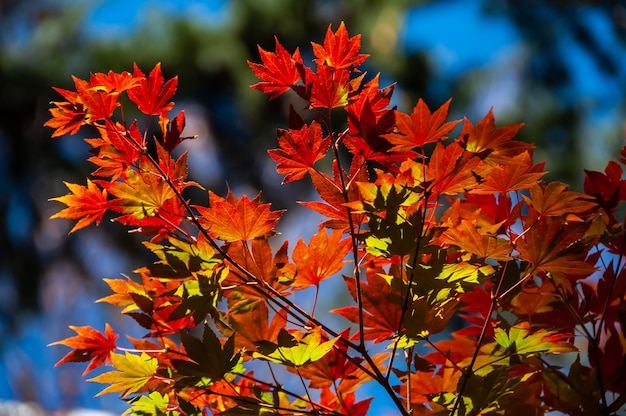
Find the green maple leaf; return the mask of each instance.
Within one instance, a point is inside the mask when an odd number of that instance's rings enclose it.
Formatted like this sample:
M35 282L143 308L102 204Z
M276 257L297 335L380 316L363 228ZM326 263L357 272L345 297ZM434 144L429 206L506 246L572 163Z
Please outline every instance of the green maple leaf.
M111 361L113 366L117 371L106 372L96 377L89 379L88 381L101 383L110 385L97 394L97 396L109 393L122 392L122 398L139 391L148 383L154 375L158 366L158 361L144 353L137 355L126 352L125 355L119 354L111 354Z
M142 415L165 415L169 405L169 397L156 391L146 396L140 396L131 400L132 407L125 411L121 416Z
M288 333L283 330L279 335L278 340L279 344L275 344L268 342L259 343L259 350L262 352L254 352L253 357L294 367L298 367L319 360L332 350L333 346L339 337L329 340L325 342L321 342L321 335L320 331L314 331L304 336L301 340L297 341Z
M496 343L507 351L522 356L526 356L538 353L560 353L576 351L576 348L570 343L564 340L570 335L551 331L540 329L531 334L528 324L520 324L512 327L508 332L499 327L494 329Z

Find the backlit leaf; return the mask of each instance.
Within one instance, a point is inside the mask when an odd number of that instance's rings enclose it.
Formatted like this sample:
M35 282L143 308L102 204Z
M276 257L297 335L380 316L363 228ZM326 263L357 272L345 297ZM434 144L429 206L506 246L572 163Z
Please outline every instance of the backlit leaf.
M134 77L138 79L138 85L128 91L129 98L138 106L139 110L148 115L157 115L163 112L166 112L173 108L174 102L167 102L174 94L176 90L178 81L177 77L172 78L165 82L161 70L161 64L157 63L148 76L147 78L135 63L134 66Z
M277 172L281 174L285 174L284 183L302 179L314 166L316 162L324 157L328 149L330 141L330 135L323 139L321 125L315 121L309 126L305 125L302 129L296 130L278 130L279 141L280 149L273 149L268 151L271 157L278 163Z
M103 216L110 207L110 203L108 200L108 194L105 188L101 190L92 180L87 179L87 188L81 185L64 182L72 194L50 199L53 201L63 202L67 207L55 214L50 218L60 218L77 219L79 220L69 232L72 233L93 223L100 224Z
M328 27L324 41L322 45L312 42L313 52L316 57L314 60L318 65L328 65L336 70L345 69L351 69L360 65L367 59L369 55L359 53L361 45L361 35L356 35L350 38L345 25L342 21L336 32L332 32L332 24Z
M351 248L351 243L350 239L342 239L343 233L339 231L335 230L328 236L325 229L320 229L311 239L308 246L300 238L293 251L292 258L297 267L297 271L293 285L296 289L302 289L314 285L319 285L320 282L340 271L343 266L349 262L343 260Z
M421 97L410 115L396 110L396 131L384 137L393 145L391 150L396 152L405 151L410 151L418 147L418 148L428 143L435 142L445 139L447 136L461 120L457 120L449 122L445 122L448 114L448 108L451 100L446 101L441 107L432 113Z
M210 208L196 206L200 216L199 220L211 233L221 240L228 242L243 241L272 236L276 233L274 228L284 211L270 211L270 204L262 204L261 199L261 193L251 200L245 195L239 200L229 191L226 200L209 190Z
M111 362L116 371L107 372L88 380L94 382L110 385L96 395L98 396L109 393L119 392L124 397L141 391L144 386L154 377L158 366L158 361L145 353L138 355L127 352L124 355L120 354L111 354Z
M248 61L249 66L257 77L262 81L254 85L251 88L270 94L270 99L275 99L287 91L301 79L296 64L302 64L302 60L298 48L292 55L282 46L277 38L275 38L276 47L274 53L266 51L259 46L258 49L263 64L259 64Z
M64 345L75 349L69 353L57 362L55 366L70 362L82 362L91 361L83 373L84 375L99 366L110 361L111 354L116 348L116 341L118 336L107 323L104 334L88 326L79 327L71 326L69 328L75 331L78 335L60 341L54 342L48 345Z
M279 344L273 345L266 344L264 348L259 347L259 352L254 352L252 356L273 362L282 363L288 366L299 367L312 362L319 360L331 351L335 342L340 338L338 337L322 342L321 333L319 330L315 330L302 337L299 341L292 342L288 345L282 345L279 337Z

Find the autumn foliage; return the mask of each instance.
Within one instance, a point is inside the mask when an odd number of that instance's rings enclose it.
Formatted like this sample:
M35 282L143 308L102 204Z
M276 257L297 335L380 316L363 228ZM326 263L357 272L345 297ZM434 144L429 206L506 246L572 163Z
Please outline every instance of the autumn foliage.
M66 205L54 217L76 220L73 232L111 216L122 225L145 236L145 248L154 254L154 262L136 270L131 277L105 279L113 293L100 300L114 305L145 329L145 338L123 341L108 323L103 332L89 327L71 327L77 335L55 343L73 348L59 363L87 362L86 373L100 366L112 366L89 380L105 384L102 393L119 393L129 404L128 415L262 415L270 414L369 415L373 398L362 393L364 384L376 384L381 392L376 399L402 415L539 415L555 410L572 415L611 415L624 410L626 402L626 267L624 221L626 146L604 172L585 172L584 193L574 192L564 183L545 181L544 164L533 161L533 145L514 140L522 124L497 126L491 111L478 121L448 119L450 100L432 110L422 99L406 114L390 104L395 85L380 87L379 78L358 70L368 57L360 52L360 35L350 37L343 23L334 31L329 27L322 44L312 43L313 62L305 62L299 50L287 51L277 39L274 52L259 48L261 62L248 64L260 81L251 87L275 99L290 90L306 101L306 108L292 109L287 128L278 129L277 147L268 151L284 181L311 181L320 198L300 204L322 215L309 241L283 242L275 229L283 214L257 196L219 195L208 189L208 205L192 205L185 195L187 187L201 187L187 178L187 154L174 158L171 153L184 138L185 112L171 118L178 78L164 79L159 63L147 75L135 65L133 72L92 74L89 80L74 78L75 91L56 89L63 99L51 107L53 138L76 133L89 126L94 171L85 185L68 183L69 194L52 199ZM325 287L342 287L331 312L339 317L332 324L319 317L317 302ZM145 116L140 122L125 119L131 105ZM297 301L305 289L314 302L307 310ZM158 132L146 128L156 120Z

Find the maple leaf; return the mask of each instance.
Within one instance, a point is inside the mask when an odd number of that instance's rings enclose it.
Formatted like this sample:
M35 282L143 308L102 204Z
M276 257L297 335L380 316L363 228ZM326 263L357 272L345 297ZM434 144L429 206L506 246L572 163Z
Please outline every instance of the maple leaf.
M309 381L309 387L314 388L327 388L336 384L339 380L348 379L352 379L356 376L353 373L360 371L356 364L348 358L346 345L342 343L338 343L334 345L332 350L322 358L312 363L307 364L298 370L298 374ZM347 329L340 335L347 339L349 336L349 330ZM343 394L348 392L342 389Z
M140 78L137 78L127 71L124 71L120 73L116 73L110 70L107 74L99 73L91 74L89 83L93 87L97 87L107 92L115 92L119 93L134 88L140 82Z
M341 22L339 27L336 32L332 32L332 24L328 27L324 41L322 45L312 42L313 52L316 57L313 61L319 65L328 65L336 70L343 69L351 69L360 65L370 56L368 55L359 53L361 45L361 35L349 37L345 24Z
M77 92L86 110L85 123L92 124L96 121L110 118L117 107L120 106L119 99L119 92L109 91L98 85L93 85L86 81L73 76Z
M130 295L132 293L141 294L145 294L145 288L140 284L135 282L126 276L126 279L103 279L114 293L99 299L95 302L105 302L120 307L124 307L120 313L124 314L125 313L136 308L135 302Z
M277 37L275 37L275 43L276 45L274 53L266 51L259 46L258 49L263 63L259 64L248 61L248 64L257 78L261 79L262 81L251 86L251 88L258 90L270 95L270 99L274 99L286 92L302 79L296 64L302 65L302 59L298 48L292 56L280 43Z
M43 125L55 129L51 136L53 138L61 136L69 133L73 135L77 133L85 122L87 115L87 110L83 104L79 96L76 92L54 87L54 90L61 94L67 101L53 102L54 107L49 109L52 117Z
M552 304L558 302L559 298L553 286L544 279L539 286L534 279L530 279L523 283L521 292L516 295L511 301L511 311L517 315L531 317L535 314L539 314L553 310Z
M367 269L367 283L361 282L363 317L364 334L365 340L372 340L376 343L388 340L392 336L401 328L400 322L401 312L401 301L400 292L381 276L383 274L382 270L372 269ZM349 306L332 310L331 312L338 314L355 323L359 323L359 315L358 308L353 306ZM353 277L343 276L352 297L356 300L356 281Z
M480 162L479 158L467 158L463 148L456 141L446 146L442 142L437 143L429 161L425 180L426 184L430 184L430 188L435 195L440 195L445 194L452 195L463 192L476 186L476 178L473 172ZM411 161L406 161L406 167L410 166L413 174L419 177L423 168L420 163L411 163Z
M538 183L538 182L547 172L538 171L540 166L533 166L532 159L528 151L510 158L509 163L495 167L489 166L485 167L485 172L478 170L477 175L485 179L478 186L471 190L472 193L482 194L483 193L500 193L504 194L508 192L527 189Z
M99 138L89 138L84 140L94 148L93 152L97 154L87 159L99 167L93 174L94 176L105 177L111 177L111 181L116 180L125 174L130 167L135 165L142 153L143 143L143 138L135 120L128 129L127 129L119 123L115 123L107 119L104 126L96 125L100 136Z
M595 171L585 170L586 176L584 182L584 189L586 193L596 198L599 203L607 212L611 213L616 209L619 202L626 200L626 180L622 179L623 175L623 168L613 161L609 161L605 169L604 173Z
M462 220L460 224L449 228L440 236L440 243L455 245L466 252L474 254L482 258L490 258L499 261L507 261L512 259L513 246L506 240L490 233L489 229L480 229L476 226L475 221L469 220Z
M310 100L311 108L323 108L328 109L344 107L348 104L348 92L349 94L348 84L350 77L349 71L345 70L334 70L327 66L320 67L312 80L311 95Z
M109 393L120 392L122 397L126 397L131 394L139 392L154 376L158 367L158 361L145 353L138 355L128 353L123 354L111 354L111 361L113 366L117 371L107 372L90 379L88 381L101 383L110 385L96 395L97 396Z
M473 153L482 154L501 147L510 142L524 124L522 123L495 128L495 121L493 113L493 109L490 109L486 116L474 126L466 117L464 121L460 137L464 144L465 149Z
M48 345L65 345L74 349L57 362L55 366L70 362L82 362L91 361L84 371L83 376L104 363L110 361L112 352L116 349L116 341L118 336L108 324L106 324L104 334L88 326L79 327L73 326L69 327L79 335L55 342Z
M282 329L282 335L278 335L278 344L274 344L270 342L263 342L258 344L258 348L259 352L253 352L253 357L297 368L306 364L314 362L322 358L331 351L339 336L327 341L322 342L322 336L321 331L317 328L306 334L298 340Z
M495 344L499 347L505 350L504 354L515 354L521 356L526 356L539 353L562 353L576 351L576 347L566 340L570 337L569 334L565 334L557 331L550 331L542 329L535 330L531 333L530 326L526 321L513 326L507 331L501 328L495 328L494 333Z
M172 415L169 400L169 396L161 394L157 391L153 391L147 396L143 396L143 395L133 399L131 403L132 407L128 409L120 416L147 415L155 415L168 414L168 409Z
M292 259L297 267L297 272L292 286L296 289L303 289L319 283L336 273L348 262L343 260L349 252L351 248L351 243L350 239L342 239L343 233L338 230L333 230L330 235L327 235L326 230L322 228L312 237L307 247L303 240L300 238L297 243L292 254Z
M227 335L237 334L235 341L236 348L240 350L244 349L248 351L256 351L258 343L262 341L276 342L279 332L287 323L287 314L283 311L279 311L269 320L268 308L264 302L257 302L254 306L246 310L242 307L238 307L230 309L229 313L220 320L225 322L229 325L220 331Z
M327 407L335 410L339 414L349 416L366 416L373 398L373 397L358 401L356 401L356 395L352 392L345 394L336 394L326 387L321 391L320 404Z
M205 323L201 340L188 333L181 332L180 336L187 358L182 360L176 360L175 365L176 372L180 375L184 376L188 383L192 385L208 379L213 382L224 379L225 375L231 372L239 372L243 369L240 365L241 359L241 352L235 353L234 335L232 335L222 344L216 333Z
M293 280L296 272L295 265L288 262L288 243L286 239L273 257L272 249L267 239L253 239L250 245L247 241L232 242L228 246L228 255L233 262L239 265L277 292L286 295L291 289L290 284ZM258 307L265 299L265 294L258 291L255 287L245 284L233 273L226 278L224 285L232 289L224 292L229 302L229 312L240 313Z
M164 206L167 201L176 197L174 190L160 177L156 175L144 175L134 170L128 170L126 173L126 180L111 183L104 181L97 181L111 194L117 197L114 208L129 217L133 217L138 220L155 215L155 211Z
M174 106L174 102L167 102L174 94L176 90L178 81L178 77L170 78L165 84L161 69L161 64L157 63L147 78L135 62L134 67L134 77L139 79L136 86L127 91L129 97L145 115L157 115L161 113L169 111Z
M71 194L49 199L52 201L57 201L63 203L68 206L49 218L57 218L78 219L79 220L70 231L70 234L93 223L100 224L103 216L110 207L108 196L106 189L100 189L95 183L88 179L87 182L87 187L81 185L64 182Z
M424 101L420 97L410 116L405 113L395 110L396 127L396 131L384 136L393 146L390 151L401 152L410 151L417 147L421 147L425 144L442 140L446 138L447 136L461 120L457 120L449 122L445 122L448 114L448 110L451 100L447 101L439 107L436 111L432 113Z
M576 243L582 239L587 229L586 224L578 222L572 223L566 226L552 217L547 217L538 220L517 239L515 247L519 254L520 258L529 262L537 268L546 272L558 274L589 275L596 270L594 266L582 260L584 252L576 252Z
M314 166L315 162L323 158L328 150L330 141L330 135L322 140L322 129L320 124L314 121L310 126L304 126L300 129L296 130L278 130L278 137L280 149L276 149L268 150L269 155L278 163L277 172L286 175L282 183L287 183L293 181L302 179Z
M525 195L522 196L528 205L533 207L540 216L561 216L565 215L572 219L574 214L580 214L593 208L598 205L587 195L567 190L568 186L559 182L551 182L544 187L537 184L530 188L530 198Z
M376 111L367 98L359 108L352 106L348 108L348 124L350 136L343 136L343 142L353 154L363 154L367 160L379 161L386 166L389 161L396 160L386 153L390 151L391 145L385 138L387 134L392 131L395 124L395 114L393 110L386 110Z
M311 171L312 182L321 199L326 202L312 201L306 201L300 202L300 204L329 218L330 219L322 224L326 227L345 231L349 230L349 211L344 204L346 203L341 187L337 168L334 179L323 173L316 171ZM360 195L356 186L352 186L347 192L350 202L359 199ZM351 212L352 222L355 227L361 224L365 221L365 216L361 214L355 214ZM367 172L363 169L351 183L354 183L361 179L366 180L367 176Z
M260 192L252 201L245 194L241 199L237 199L229 190L226 200L209 190L210 208L197 206L200 223L219 239L228 242L251 240L270 236L276 233L274 228L284 211L270 211L270 204L262 204Z
M161 138L163 147L169 152L172 152L183 140L196 138L196 136L185 137L181 136L186 124L185 117L185 111L183 110L171 121L164 113L160 113L159 124L161 126L162 138Z
M404 381L397 389L403 397L408 397L408 387L410 384L410 396L412 404L422 404L430 402L430 398L439 393L443 393L452 392L456 390L458 382L462 375L461 371L454 368L445 367L436 373L421 371L409 374L410 382Z

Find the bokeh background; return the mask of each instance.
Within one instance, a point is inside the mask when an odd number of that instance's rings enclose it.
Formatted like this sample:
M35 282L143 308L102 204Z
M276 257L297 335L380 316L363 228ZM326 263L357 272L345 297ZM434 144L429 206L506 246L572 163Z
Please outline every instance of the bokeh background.
M188 132L200 136L185 146L190 152L190 172L194 180L222 195L227 185L237 194L255 195L260 189L274 208L292 208L294 200L307 198L309 188L296 185L283 186L265 149L275 146L275 127L284 127L290 97L269 102L264 95L248 88L255 80L245 61L259 61L256 45L273 50L275 34L290 51L299 45L305 56L310 55L310 41L321 42L328 25L345 21L350 34L362 33L363 52L372 55L365 67L370 74L380 72L383 85L397 82L394 105L409 112L420 96L434 109L452 96L451 117L468 116L474 123L493 106L497 124L525 122L520 139L537 144L536 161L548 160L549 179L566 181L581 190L583 169L601 170L624 144L626 113L626 1L524 0L451 0L429 1L391 0L108 0L0 0L0 415L65 414L72 409L100 409L118 414L126 408L113 396L94 398L100 387L82 380L83 365L52 367L68 350L46 345L72 334L67 325L91 325L102 331L106 320L123 333L137 331L131 320L94 300L109 293L101 277L117 277L143 264L146 255L135 237L129 236L121 226L107 223L67 237L72 224L64 220L47 220L61 206L47 199L67 193L62 181L83 183L92 166L86 162L87 148L78 136L50 140L51 130L43 127L50 101L60 99L50 87L72 88L71 73L85 79L92 72L132 70L133 61L147 71L160 61L167 77L178 75L177 109L187 109ZM313 232L318 221L295 207L282 226L286 239ZM32 403L28 409L16 403ZM373 402L383 410L385 403Z

